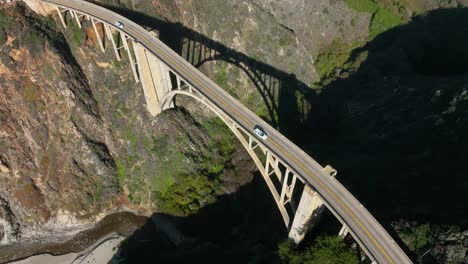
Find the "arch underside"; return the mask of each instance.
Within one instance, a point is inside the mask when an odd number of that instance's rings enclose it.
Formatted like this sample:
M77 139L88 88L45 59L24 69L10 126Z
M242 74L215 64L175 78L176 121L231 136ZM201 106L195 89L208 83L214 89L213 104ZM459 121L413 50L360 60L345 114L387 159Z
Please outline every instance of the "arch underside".
M250 136L246 131L214 105L201 94L192 87L182 82L177 85L179 89L168 92L160 101L160 111L168 109L174 106L175 98L180 95L188 96L200 102L213 112L225 123L238 139L251 157L265 181L274 199L286 226L289 230L293 218L297 208L293 195L295 189L299 189L303 185L303 181L295 175L274 156L262 143L259 139Z
M279 122L278 118L279 114L279 108L276 102L279 100L279 91L281 87L281 79L270 76L262 72L252 68L247 65L232 58L217 54L214 55L208 58L205 58L194 65L197 68L199 68L206 63L210 62L214 62L218 61L228 63L241 70L247 77L255 87L262 99L262 101L266 108L267 109L271 125L275 127L279 127Z

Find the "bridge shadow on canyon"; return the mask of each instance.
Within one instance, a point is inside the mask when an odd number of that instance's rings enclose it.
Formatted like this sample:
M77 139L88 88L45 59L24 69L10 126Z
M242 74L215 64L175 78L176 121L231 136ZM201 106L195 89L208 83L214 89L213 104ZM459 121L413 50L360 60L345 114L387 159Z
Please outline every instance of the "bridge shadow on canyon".
M243 186L233 194L220 196L215 204L204 206L197 214L185 217L180 217L157 213L153 214L143 227L128 238L126 243L121 246L118 256L124 259L124 263L247 263L252 260L257 260L257 263L280 263L274 250L279 242L284 239L285 228L280 213L276 209L272 198L260 175L256 176L251 183Z
M279 243L285 240L286 229L282 218L268 189L260 175L256 175L253 181L239 188L237 192L220 196L215 203L204 207L196 214L184 217L180 217L159 213L154 213L141 228L131 235L120 247L118 253L114 257L115 261L120 259L121 263L258 263L281 263L277 251ZM314 231L307 234L305 239L301 246L310 244L316 235L333 235L338 233L339 229L338 222L330 212L326 212L321 218L323 220Z
M325 86L321 94L317 94L293 75L251 58L180 24L167 22L131 10L108 7L144 26L158 30L161 40L197 67L209 61L220 60L236 65L252 80L265 102L273 125L277 126L282 132L322 164L330 164L338 170L339 179L389 231L389 222L401 218L441 224L455 224L466 226L468 217L467 177L468 152L468 44L468 9L463 8L438 10L415 18L409 23L385 32L352 53L350 61L362 56L366 58L356 70L349 71L342 69L335 79ZM184 218L161 216L176 222L193 221L186 233L205 230L214 222L205 222L208 217L213 221L225 222L223 205L222 197L219 202L201 211L200 215ZM270 202L269 211L258 215L254 214L243 220L256 222L266 217L279 228L284 229L269 192L263 191L265 201ZM223 223L223 229L213 229L215 239L222 239L227 234L238 232L239 237L248 235L251 229L237 230L231 225ZM237 261L235 255L211 245L209 252L223 252ZM279 241L276 232L267 244L271 245ZM302 104L312 106L311 110L303 110ZM304 102L298 102L298 93ZM166 256L173 256L169 249ZM282 239L287 233L282 230ZM202 237L208 234L193 234Z
M150 16L140 12L128 9L100 3L96 3L124 16L143 26L149 30L154 30L158 32L159 39L197 68L201 67L209 62L221 61L229 64L237 68L244 73L255 87L262 100L267 112L263 118L282 132L293 135L297 121L306 119L309 99L307 99L315 94L306 84L297 79L293 73L285 72L265 63L252 58L204 35L191 29L186 27L180 23L174 23Z

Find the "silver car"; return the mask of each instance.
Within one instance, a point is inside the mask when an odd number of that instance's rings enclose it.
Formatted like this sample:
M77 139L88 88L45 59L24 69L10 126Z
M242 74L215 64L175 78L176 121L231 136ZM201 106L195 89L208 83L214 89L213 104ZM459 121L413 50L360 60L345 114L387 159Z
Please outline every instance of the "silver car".
M116 21L114 24L115 26L121 29L125 28L124 27L124 24L121 22L120 21Z
M257 125L256 125L253 131L254 131L255 134L263 140L265 141L268 137L267 133L265 131L261 126Z

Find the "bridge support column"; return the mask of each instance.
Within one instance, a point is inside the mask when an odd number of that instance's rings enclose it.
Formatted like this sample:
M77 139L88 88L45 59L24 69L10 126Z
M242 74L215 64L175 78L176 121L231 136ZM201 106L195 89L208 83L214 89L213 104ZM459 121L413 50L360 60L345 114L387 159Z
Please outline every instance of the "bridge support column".
M302 241L305 235L310 228L314 226L320 217L325 207L324 203L318 193L312 189L306 184L304 187L303 193L296 211L293 222L290 229L289 236L296 244ZM336 171L328 165L323 170L327 172L333 177L336 175Z
M121 57L114 39L114 36L111 28L108 24L104 23L104 27L105 33L109 41L111 41L115 55L116 55L116 59L119 61L121 61Z
M292 178L290 184L289 181L289 175L291 174L289 168L287 168L285 173L283 179L282 187L280 197L280 203L284 205L288 203L290 204L293 212L297 211L296 210L295 202L293 200L293 193L297 179L296 175L292 174Z
M105 50L102 37L101 36L99 33L99 32L96 25L96 21L92 18L91 17L91 22L96 35L97 40L99 44L100 48L102 52L105 52Z
M68 28L67 27L64 17L62 16L62 12L56 5L55 8L58 14L60 20L64 28Z
M347 237L346 236L349 232L349 231L346 225L343 225L340 231L339 232L338 236L342 237L343 238Z
M82 28L81 22L79 17L77 13L75 13L77 12L73 10L69 10L70 13L73 18L75 18L75 19L77 23L79 28Z
M132 52L128 43L128 40L126 35L122 32L120 32L120 34L124 49L127 51L128 56L130 64L130 66L136 82L139 82L140 80L138 75L137 70L136 64L133 57Z

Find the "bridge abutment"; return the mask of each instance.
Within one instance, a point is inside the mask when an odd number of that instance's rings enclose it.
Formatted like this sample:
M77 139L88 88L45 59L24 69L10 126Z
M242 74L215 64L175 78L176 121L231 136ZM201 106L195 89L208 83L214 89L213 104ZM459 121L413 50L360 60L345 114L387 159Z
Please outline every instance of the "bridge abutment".
M23 0L28 6L28 7L36 13L40 15L47 15L51 14L56 11L55 7L47 4L42 3L41 1L33 0Z

